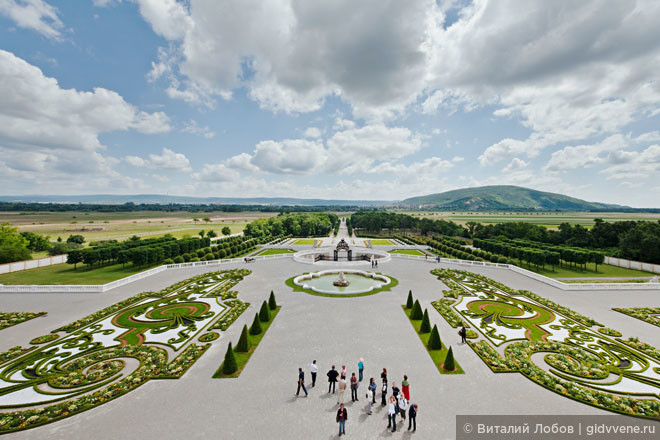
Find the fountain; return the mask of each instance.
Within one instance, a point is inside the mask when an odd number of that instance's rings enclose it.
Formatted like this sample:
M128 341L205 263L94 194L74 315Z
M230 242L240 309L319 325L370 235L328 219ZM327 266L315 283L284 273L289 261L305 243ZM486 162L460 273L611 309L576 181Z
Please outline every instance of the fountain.
M339 272L339 274L338 279L333 282L334 287L335 286L342 287L347 287L349 284L348 280L346 280L346 279L343 272Z

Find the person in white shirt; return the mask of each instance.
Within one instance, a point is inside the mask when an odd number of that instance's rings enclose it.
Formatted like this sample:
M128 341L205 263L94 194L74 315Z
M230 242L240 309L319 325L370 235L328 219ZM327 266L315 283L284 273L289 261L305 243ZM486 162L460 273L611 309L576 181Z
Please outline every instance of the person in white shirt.
M392 432L396 432L396 399L394 396L390 396L389 400L388 409L388 428L392 427Z
M406 412L408 405L407 401L403 393L399 393L398 400L399 412L402 418L402 421L405 421L406 416Z
M316 386L315 385L318 369L317 362L315 359L310 366L311 375L312 379L312 387Z

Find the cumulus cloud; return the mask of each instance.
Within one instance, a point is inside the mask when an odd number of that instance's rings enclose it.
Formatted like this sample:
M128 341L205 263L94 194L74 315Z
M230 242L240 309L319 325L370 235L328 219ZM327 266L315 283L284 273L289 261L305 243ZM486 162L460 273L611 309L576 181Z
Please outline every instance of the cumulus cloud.
M622 150L629 145L629 139L617 134L608 137L601 142L595 144L572 146L568 146L552 153L551 158L545 166L543 170L557 172L585 168L604 163L609 160L615 160L617 151ZM621 152L619 156L625 153ZM610 156L613 152L614 156Z
M136 167L144 167L154 169L161 169L185 172L191 171L190 162L188 158L182 153L177 153L167 148L163 148L161 154L149 154L147 160L140 157L131 155L124 157L124 160L129 164Z
M224 164L220 163L221 164L205 164L201 172L192 174L194 179L205 182L231 182L239 180L240 175L237 171L230 168Z
M518 158L513 158L511 162L504 168L503 167L502 172L507 173L527 167L528 163Z
M306 129L304 133L305 137L310 138L317 138L321 137L322 134L320 130L316 127L310 127Z
M207 139L211 139L217 134L207 126L200 126L196 121L191 119L190 121L184 123L184 128L180 131L187 133L196 135L201 136Z
M50 39L57 40L61 40L61 32L63 25L58 15L58 10L43 0L0 0L0 14L5 15L22 28L33 30Z

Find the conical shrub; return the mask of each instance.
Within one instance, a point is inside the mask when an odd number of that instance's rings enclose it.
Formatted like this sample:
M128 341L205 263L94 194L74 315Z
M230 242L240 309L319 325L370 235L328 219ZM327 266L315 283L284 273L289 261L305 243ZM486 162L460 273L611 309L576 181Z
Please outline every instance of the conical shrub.
M258 314L255 314L255 316L252 324L249 330L249 334L252 335L257 335L261 333L262 331Z
M227 375L232 374L236 371L238 367L232 346L231 341L228 345L227 351L225 357L222 368L223 373Z
M277 305L275 297L274 292L271 290L269 298L269 306L270 310L275 310L277 307Z
M421 306L418 300L415 300L414 305L412 309L411 316L410 316L412 320L419 320L423 318L423 313L421 307Z
M429 333L431 330L430 321L427 308L425 310L423 316L422 322L420 328L420 333Z
M440 350L442 347L442 345L438 329L437 330L437 325L434 325L430 336L428 341L428 345L429 349L434 350Z
M250 347L250 345L248 335L248 330L247 325L244 325L243 329L236 347L236 351L239 352L248 352Z
M453 354L452 347L450 347L446 357L445 360L443 368L448 371L452 371L456 368Z
M261 322L266 322L270 321L270 317L268 305L266 301L263 301L259 314L259 318Z
M413 305L413 299L412 292L410 289L409 292L407 299L406 308L408 309L412 309Z

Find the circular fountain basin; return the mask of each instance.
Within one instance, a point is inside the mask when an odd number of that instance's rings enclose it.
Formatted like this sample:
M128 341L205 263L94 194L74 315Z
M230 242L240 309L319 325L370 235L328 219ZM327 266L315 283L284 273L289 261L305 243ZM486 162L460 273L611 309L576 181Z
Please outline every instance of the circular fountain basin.
M316 272L298 276L294 278L293 283L305 289L308 289L319 293L341 295L347 295L365 293L381 288L390 284L391 280L389 277L374 273L364 271L348 269L340 270L328 270ZM347 286L336 286L332 284L337 278L340 272L343 272L346 279L350 284Z

